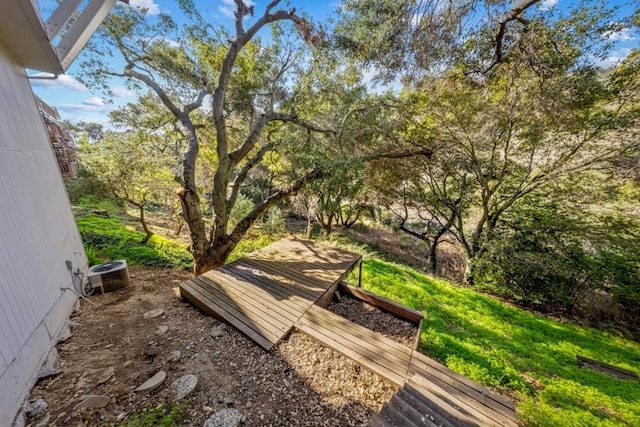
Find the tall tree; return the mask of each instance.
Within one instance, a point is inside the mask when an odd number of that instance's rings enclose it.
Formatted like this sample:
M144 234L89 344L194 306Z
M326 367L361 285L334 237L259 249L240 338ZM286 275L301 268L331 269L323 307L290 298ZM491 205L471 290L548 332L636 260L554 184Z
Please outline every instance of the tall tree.
M625 128L636 119L628 108L624 111L613 106L621 105L606 88L592 63L594 59L605 55L607 46L601 36L613 28L611 10L603 2L574 4L567 10L537 8L537 1L457 2L386 0L369 9L366 1L348 0L342 10L342 20L335 39L338 45L382 69L382 77L405 76L404 82L414 84L407 96L415 122L411 134L422 136L427 146L433 149L433 158L408 161L396 180L405 191L395 201L409 198L408 208L421 207L428 222L435 223L423 234L407 227L403 229L430 242L435 263L435 247L444 233L454 233L469 260L468 269L475 258L482 255L504 213L524 196L564 176L601 164L634 143L634 132L616 132L617 127ZM407 169L415 172L407 177Z
M81 152L81 160L84 167L99 179L113 196L135 206L138 210L140 222L146 234L145 241L149 239L153 234L146 221L145 210L150 203L162 203L172 191L173 175L170 168L172 158L165 155L154 144L162 145L155 140L163 140L162 135L151 135L133 131L122 133L108 131L96 143L84 145Z
M344 139L338 129L349 115L339 119L341 108L332 108L332 114L317 115L312 108L298 110L299 87L306 92L304 65L311 61L304 59L299 40L291 40L281 25L292 24L305 42L314 46L321 41L321 35L314 32L310 23L296 14L294 9L279 9L277 0L268 3L262 14L251 20L254 10L241 0L235 0L236 7L233 33L214 28L201 17L190 1L181 1L180 5L193 24L179 29L169 16L161 15L155 24L148 22L140 11L121 8L106 19L101 41L94 45L91 58L83 64L88 84L106 86L109 78L122 78L131 85L146 89L155 95L170 114L176 131L182 134L185 141L181 172L175 177L181 187L178 191L184 218L190 230L196 275L221 265L255 221L272 207L314 180L333 172L335 163L325 160L325 148ZM263 195L248 213L230 229L229 218L243 187L259 169L279 174L279 179L269 179ZM215 173L205 191L212 211L211 226L205 221L196 180L197 155L203 151L203 139L212 140ZM125 64L121 70L113 69L102 58L106 55L121 55ZM264 45L256 36L265 27L272 28L272 44ZM401 157L425 152L422 148L388 152L386 156ZM203 115L205 102L211 110ZM378 153L367 158L377 158L384 154ZM285 155L276 162L270 158Z
M316 41L309 22L295 14L295 9L277 9L279 1L271 1L260 16L249 26L244 25L255 10L240 0L236 0L234 34L227 34L221 29L214 29L202 19L190 2L181 2L184 11L195 24L179 31L171 17L162 15L156 24L150 24L140 10L122 7L106 20L101 41L95 45L92 58L86 62L88 74L84 77L104 86L108 77L119 77L152 91L172 115L186 141L181 173L177 178L182 187L178 192L184 218L189 227L192 242L191 249L197 274L222 264L255 220L270 208L320 173L314 169L303 171L298 178L285 187L275 190L231 230L227 228L230 214L246 175L274 145L262 139L263 130L276 123L294 123L313 132L323 130L300 118L295 112L282 112L277 110L283 85L283 76L293 55L285 56L283 63L252 41L260 30L278 21L291 21L307 41ZM216 169L210 191L213 211L213 222L209 233L203 216L196 181L196 162L200 148L199 129L202 124L194 121L194 112L200 108L209 96L211 111L209 118L215 133ZM106 51L119 54L126 62L122 70L115 70L99 59ZM179 46L167 37L179 32L182 41ZM270 61L272 65L259 69L258 61ZM269 93L264 97L263 88Z

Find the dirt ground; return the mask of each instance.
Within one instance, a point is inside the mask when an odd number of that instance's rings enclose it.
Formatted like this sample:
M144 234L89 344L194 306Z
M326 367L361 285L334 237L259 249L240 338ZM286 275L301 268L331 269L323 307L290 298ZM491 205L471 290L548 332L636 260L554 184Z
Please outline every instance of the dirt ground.
M224 408L233 407L243 414L246 426L362 425L397 391L394 386L341 355L323 347L296 331L267 353L234 329L202 313L176 295L177 284L191 277L189 273L171 269L130 267L132 286L126 290L90 297L93 304L83 301L70 320L76 324L72 337L58 345L60 373L40 380L30 393L30 402L42 397L48 404L48 413L27 420L27 425L82 426L109 425L126 425L140 413L162 405L169 408L177 401L172 383L187 374L195 374L199 379L194 392L178 402L184 407L181 417L185 425L201 426L210 415ZM412 343L410 327L397 324L399 319L358 302L343 299L342 308L363 318L375 318L379 328L386 323L384 316L389 316L387 335ZM166 371L166 382L151 392L137 392L133 390L159 371ZM102 409L81 409L76 407L86 395L107 396L108 404ZM154 318L145 318L144 314L153 309L163 309L163 314Z

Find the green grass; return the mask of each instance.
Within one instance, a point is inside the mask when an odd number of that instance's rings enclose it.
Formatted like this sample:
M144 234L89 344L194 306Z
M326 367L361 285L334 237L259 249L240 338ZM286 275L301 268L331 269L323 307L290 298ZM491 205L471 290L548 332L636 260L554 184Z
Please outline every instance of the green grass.
M173 267L189 270L192 266L192 258L188 251L177 243L154 234L146 243L142 243L145 238L145 234L123 224L119 218L105 218L94 214L90 214L76 219L77 225L90 258L90 262L122 259L126 259L129 264L134 265L138 264L150 266Z
M162 405L155 408L132 414L126 422L120 424L121 426L132 427L179 427L183 425L180 421L182 411L185 409L181 406L176 404L169 411Z
M591 426L640 425L640 381L619 380L597 372L579 368L576 362L576 354L603 361L640 374L640 344L600 331L560 322L510 306L488 296L438 280L430 278L402 266L368 257L364 262L362 285L369 290L424 312L426 316L421 338L422 350L461 374L515 398L519 417L523 424L534 426Z
M421 336L421 350L463 375L515 398L520 421L527 426L640 426L640 382L619 380L600 373L578 367L575 355L582 355L640 373L640 344L609 333L560 322L513 307L490 297L445 281L428 277L389 259L369 246L352 242L344 237L333 236L320 242L365 254L362 283L369 290L424 312L425 321ZM119 218L104 218L91 214L76 220L93 258L99 255L113 259L124 258L133 263L190 268L192 260L188 252L171 241L155 236L145 245L141 244L144 234L122 224ZM239 244L227 261L232 261L276 241L280 237L254 233ZM144 417L131 419L133 426L160 425L172 413L162 409L159 419L152 411L143 413Z

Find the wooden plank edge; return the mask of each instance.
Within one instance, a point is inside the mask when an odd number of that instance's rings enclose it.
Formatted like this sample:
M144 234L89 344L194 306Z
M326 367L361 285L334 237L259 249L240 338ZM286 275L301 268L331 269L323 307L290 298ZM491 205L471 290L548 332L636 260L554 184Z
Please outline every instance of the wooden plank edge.
M243 328L252 331L274 344L291 329L281 329L269 324L269 328L257 322L263 320L252 312L247 313L244 311L236 309L234 305L222 300L216 301L216 295L201 287L193 287L189 292L200 304L205 306L211 311L217 313L218 316L212 315L218 317L240 330ZM252 335L247 332L242 332L249 336ZM236 323L241 324L236 327Z
M634 379L636 380L640 379L637 373L612 365L592 359L583 356L577 355L576 356L578 363L581 367L584 365L592 370L596 370L602 373L607 373L609 372L604 372L598 369L602 369L607 371L611 371L611 375L615 376L620 379ZM626 377L622 378L620 376Z
M381 309L416 324L420 323L424 317L424 313L413 309L386 298L372 293L361 288L355 287L345 283L341 282L339 286L339 290L350 295L355 298L362 300L373 306Z
M445 388L440 387L439 385L422 376L413 374L415 375L409 377L407 381L417 390L445 410L462 419L469 422L475 422L482 426L491 426L514 427L513 420L506 417L490 417L473 405L452 394Z
M224 304L230 306L232 310L241 313L246 317L255 322L261 320L266 328L267 324L269 329L276 336L287 332L296 320L295 316L285 317L280 310L273 310L278 305L270 306L263 302L252 299L243 294L236 294L234 290L215 287L206 281L196 277L193 281L200 284L199 288L199 292L214 302L220 301L218 305ZM250 314L257 319L251 319L249 314Z
M516 414L512 409L508 408L477 390L471 388L450 377L448 377L436 369L424 370L411 366L409 372L415 374L411 377L415 382L418 377L438 388L446 392L451 399L477 411L477 412L501 425L512 425L511 422L517 422ZM511 421L504 421L505 418Z
M298 323L302 324L309 328L317 331L328 337L337 341L349 348L361 354L365 352L375 355L381 360L370 358L369 359L381 365L385 366L390 370L406 378L409 367L409 361L403 359L396 354L377 347L374 343L370 342L366 339L344 333L340 330L336 330L311 322L303 316ZM329 334L336 335L337 339L332 338Z
M378 348L382 350L393 351L402 355L402 359L409 363L411 362L412 353L412 349L387 337L380 333L369 329L321 307L313 305L301 318L317 324L319 320L329 323L333 327L339 329L345 333L354 336L363 340L370 340L375 337L376 342L380 344Z
M423 329L424 317L419 321L418 326L418 330L416 336L416 337L414 344L414 350L419 350L420 347L422 330Z
M376 361L371 360L338 342L324 335L302 323L298 322L293 326L298 330L311 338L320 344L326 346L352 360L364 367L375 374L380 376L391 382L400 388L405 382L405 378L391 371L387 367L379 365ZM366 363L361 360L365 359Z
M338 287L338 282L336 281L333 285L326 290L314 303L314 304L326 309L326 308L331 301Z
M271 350L274 344L265 337L260 334L246 325L243 328L233 324L216 312L210 307L190 293L187 289L180 285L180 289L181 295L203 312L215 318L223 321L231 325L241 332L251 340L255 342L261 347L267 351ZM254 332L258 337L250 336L253 334L247 333L249 331ZM246 328L248 331L242 330ZM245 325L242 321L241 324Z
M515 410L515 403L510 399L492 390L487 387L472 380L454 371L437 361L423 354L417 350L413 350L412 356L416 361L412 360L410 367L414 365L418 367L420 362L428 365L472 388L493 399L510 409Z

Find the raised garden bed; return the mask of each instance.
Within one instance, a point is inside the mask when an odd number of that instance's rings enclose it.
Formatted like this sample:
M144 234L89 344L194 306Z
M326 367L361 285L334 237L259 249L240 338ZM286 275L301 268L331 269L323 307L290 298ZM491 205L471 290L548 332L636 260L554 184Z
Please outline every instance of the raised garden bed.
M340 283L336 297L328 306L327 309L351 321L383 335L410 348L414 348L418 345L423 314L417 311L366 291L346 284Z

